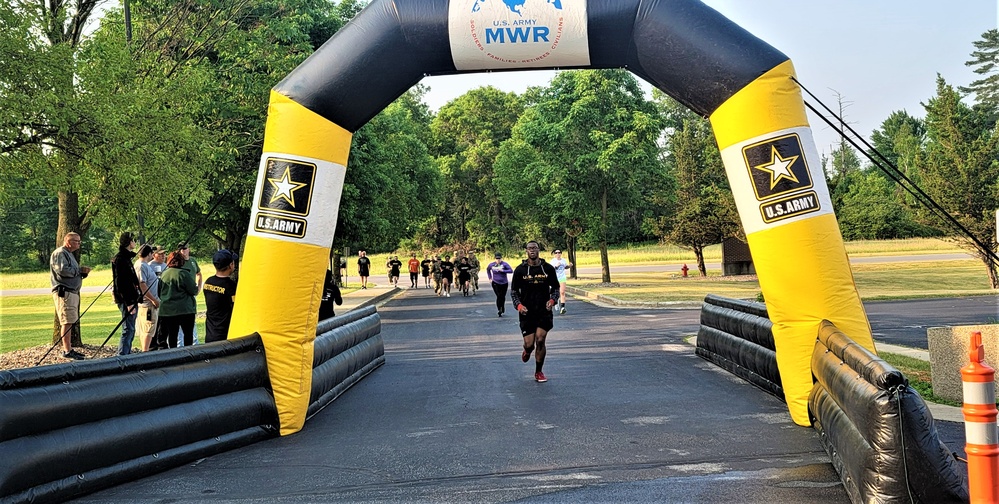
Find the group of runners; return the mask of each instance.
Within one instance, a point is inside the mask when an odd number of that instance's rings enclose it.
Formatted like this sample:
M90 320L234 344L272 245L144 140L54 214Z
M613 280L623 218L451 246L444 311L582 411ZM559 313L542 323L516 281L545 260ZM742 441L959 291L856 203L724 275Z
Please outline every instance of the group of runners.
M505 300L508 288L512 302L518 313L520 327L523 339L522 361L528 363L533 353L535 361L535 380L540 383L548 381L542 370L546 355L546 339L549 331L553 328L554 312L566 314L565 299L566 270L573 265L562 258L560 249L555 250L550 263L540 257L540 247L537 241L529 241L525 248L527 258L514 269L503 260L501 253L495 253L495 261L486 265L486 272L495 293L498 317L502 317L505 312ZM419 287L419 274L424 278L424 289L433 288L438 297L450 297L454 284L464 297L477 295L480 264L473 249L469 251L457 250L452 262L452 255L425 255L422 261L417 260L416 254L411 254L408 265L412 290ZM395 256L391 256L386 263L390 283L397 287L403 263ZM362 279L362 288L365 288L370 261L361 250L358 264Z

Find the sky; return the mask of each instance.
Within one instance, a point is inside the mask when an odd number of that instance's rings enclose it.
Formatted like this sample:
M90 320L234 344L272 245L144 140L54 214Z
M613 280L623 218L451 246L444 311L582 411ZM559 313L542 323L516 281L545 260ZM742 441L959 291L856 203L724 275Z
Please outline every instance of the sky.
M937 73L954 86L968 85L978 76L965 64L974 48L973 44L986 31L997 27L997 0L702 0L708 5L788 56L793 62L799 81L828 106L837 110L837 91L843 100L845 121L866 138L894 111L904 110L917 118L925 115L922 103L935 95ZM424 100L433 111L475 87L491 85L505 91L522 93L530 86L546 86L554 75L551 70L470 74L428 77L421 81L430 88ZM828 153L839 140L838 134L819 119L810 115L809 119L819 152Z

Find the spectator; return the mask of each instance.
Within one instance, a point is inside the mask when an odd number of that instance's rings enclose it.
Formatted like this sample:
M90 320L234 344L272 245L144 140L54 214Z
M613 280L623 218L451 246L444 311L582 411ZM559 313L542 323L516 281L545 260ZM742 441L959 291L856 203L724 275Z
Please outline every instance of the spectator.
M119 238L119 251L112 259L113 286L112 291L114 300L118 307L122 316L122 329L118 351L118 355L130 355L134 339L136 319L139 303L142 298L139 280L133 266L135 240L131 232L125 232Z
M153 250L153 257L149 264L158 278L163 272L167 269L166 260L166 250L160 246L156 246Z
M324 289L320 305L318 318L321 321L335 316L335 309L334 305L342 305L342 298L340 290L334 277L332 271L328 269L324 281Z
M224 248L213 255L213 264L216 270L216 274L206 280L203 289L206 308L206 343L226 340L228 335L236 293L237 283L230 278L236 266L237 255Z
M149 351L155 334L158 318L159 296L159 280L151 264L154 256L152 247L146 244L140 247L138 252L139 258L134 265L139 281L139 288L143 295L142 301L139 306L138 317L138 329L137 334L140 339L141 347L143 352Z
M160 305L159 322L162 326L161 334L165 341L157 341L157 348L176 348L178 344L179 329L183 328L187 346L193 344L194 325L196 308L196 296L198 292L198 287L193 274L183 267L186 261L182 252L176 251L169 255L167 260L168 268L160 278ZM157 338L162 337L158 333Z
M83 279L87 277L92 268L79 265L73 253L81 247L81 236L73 231L65 235L62 246L53 251L50 258L50 278L56 314L59 320L63 350L63 357L75 360L81 360L85 357L71 347L72 326L78 322L79 315L80 293Z
M191 272L196 279L197 291L195 297L202 291L203 285L203 276L197 261L191 257L188 242L181 242L178 246L178 250L183 254L185 261L184 268ZM181 327L177 346L180 347L184 346L188 340L192 341L192 344L198 344L199 340L197 332L197 325L193 326L193 333L189 339L186 334L183 327Z

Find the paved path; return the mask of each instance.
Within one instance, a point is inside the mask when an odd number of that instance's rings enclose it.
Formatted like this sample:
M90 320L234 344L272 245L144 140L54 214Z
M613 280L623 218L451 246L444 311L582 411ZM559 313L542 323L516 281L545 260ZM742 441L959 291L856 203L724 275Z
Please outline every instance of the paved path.
M549 342L548 384L532 381L533 365L520 363L520 339L515 317L496 317L491 291L472 297L437 298L430 290L376 288L348 293L339 311L379 301L387 362L306 424L302 432L218 455L83 498L78 502L220 502L273 503L352 502L521 502L529 503L642 502L848 503L848 498L813 429L794 425L782 402L696 356L687 338L696 332L700 310L613 308L592 303L571 302L569 315L557 316ZM949 448L963 455L963 424L946 421L934 412L937 430Z
M232 502L265 503L360 502L753 502L848 503L848 499L814 429L793 425L782 402L694 355L693 347L683 340L697 329L696 310L622 310L575 302L569 315L557 317L548 345L547 384L533 382L533 366L520 361L521 339L515 317L497 317L491 296L437 298L430 290L404 290L380 307L387 363L346 392L295 435L255 444L85 497L78 502Z

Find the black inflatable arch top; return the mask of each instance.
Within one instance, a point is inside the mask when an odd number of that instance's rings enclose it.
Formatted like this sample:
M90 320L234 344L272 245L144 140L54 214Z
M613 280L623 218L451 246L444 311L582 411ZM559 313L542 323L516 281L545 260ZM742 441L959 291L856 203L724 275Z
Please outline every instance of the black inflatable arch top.
M590 68L626 68L701 115L707 116L731 96L767 71L789 58L698 0L587 0ZM354 132L425 76L482 72L457 70L452 59L448 28L448 0L374 0L346 26L276 86L275 90L348 131Z

